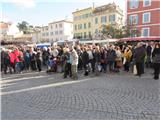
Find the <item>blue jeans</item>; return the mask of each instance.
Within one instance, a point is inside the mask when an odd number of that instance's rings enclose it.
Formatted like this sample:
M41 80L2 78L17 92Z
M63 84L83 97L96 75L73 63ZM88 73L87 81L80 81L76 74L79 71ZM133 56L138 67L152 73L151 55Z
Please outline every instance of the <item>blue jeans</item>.
M15 65L16 72L21 72L22 71L23 63L21 62L17 62Z
M108 61L109 67L109 71L114 71L114 66L115 62L113 61Z

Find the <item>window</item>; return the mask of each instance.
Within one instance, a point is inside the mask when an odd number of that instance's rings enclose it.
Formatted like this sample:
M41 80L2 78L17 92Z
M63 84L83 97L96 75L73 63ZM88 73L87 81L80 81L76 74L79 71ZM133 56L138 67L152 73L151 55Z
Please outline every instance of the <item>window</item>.
M80 29L82 29L82 24L80 24Z
M86 18L88 18L88 14L85 14Z
M138 24L138 15L136 14L134 15L130 15L129 20L129 21L131 25L134 24Z
M98 29L95 29L95 33L97 34L98 33Z
M98 18L96 16L95 20L95 24L98 24Z
M107 21L107 20L106 16L102 16L101 19L101 23L106 23Z
M60 29L59 34L63 34L63 31L61 30Z
M48 36L49 35L47 31L46 36Z
M77 25L75 25L75 30L77 30Z
M150 36L150 28L142 28L142 36L146 37L149 36Z
M86 23L84 23L84 29L86 29Z
M150 12L146 12L148 13L143 13L143 23L149 23L150 21Z
M83 35L81 32L80 36L82 37Z
M55 31L55 35L58 35L58 31Z
M84 32L84 38L86 38L86 32Z
M139 4L139 0L130 0L129 7L130 5L130 9L133 9L138 8Z
M56 23L55 27L57 28L58 27Z
M146 7L151 5L151 0L143 0L143 6Z
M52 30L52 25L50 27Z
M109 15L109 21L111 22L115 22L115 14L113 15Z
M88 28L90 28L91 27L91 23L89 22L88 24Z
M82 24L78 24L78 29L82 29Z
M86 18L85 17L84 13L82 16L82 19Z
M59 24L59 27L62 28L62 24Z
M53 32L50 32L51 37L53 34Z
M90 38L91 36L91 32L89 30L88 34Z

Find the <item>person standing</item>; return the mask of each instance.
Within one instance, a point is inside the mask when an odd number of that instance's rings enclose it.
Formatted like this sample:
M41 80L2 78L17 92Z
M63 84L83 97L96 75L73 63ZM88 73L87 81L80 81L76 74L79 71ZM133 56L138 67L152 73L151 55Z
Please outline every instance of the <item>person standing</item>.
M79 79L78 78L78 73L77 69L78 65L78 55L76 51L72 45L71 51L72 63L71 67L72 71L72 78L75 80Z
M95 69L96 67L95 71L96 69L95 73L96 71L95 75L99 75L101 71L102 68L101 63L101 54L99 46L96 46L95 51Z
M135 61L137 70L137 74L140 78L141 74L143 74L143 66L145 58L146 52L145 48L143 47L143 43L138 43L137 45L137 49L136 47L134 57Z
M36 60L38 71L41 72L42 68L42 54L40 50L38 49L36 56Z
M146 67L149 68L151 67L151 60L152 48L150 44L148 42L148 45L146 49L147 57L146 63Z
M63 77L66 78L67 78L68 74L71 78L72 75L71 66L71 57L70 59L71 56L69 50L69 48L65 48L63 54L63 59L64 69L64 73Z
M154 79L157 80L159 79L160 67L160 44L156 43L158 44L155 44L155 47L152 54L153 60L153 62L154 66L153 64L154 70Z
M8 68L10 68L10 59L9 52L7 51L5 51L4 56L4 64L3 62L4 68L4 74L8 74L7 73ZM10 72L11 74L11 69Z
M115 60L116 58L116 53L114 49L114 46L110 46L108 51L107 52L107 59L109 66L109 71L112 72L114 71Z
M24 58L23 53L17 48L15 48L14 52L15 56L15 60L16 64L15 63L16 69L17 74L18 73L22 73L23 66L23 62Z
M30 55L29 50L26 50L26 52L24 54L25 65L25 69L28 71L29 71L30 65Z
M37 70L36 63L36 53L32 47L30 50L30 62L31 68L33 71Z
M116 63L115 61L116 65L116 72L120 72L120 70L119 70L122 66L122 54L119 46L118 48L117 46L116 51L116 61L115 59Z
M89 56L89 63L88 64L92 71L93 73L95 68L95 63L94 59L93 50L91 45L89 45L87 51L87 52Z
M103 47L102 46L100 50L101 54L101 64L102 68L101 72L103 70L104 73L106 73L107 61L106 63L107 59L107 52L105 48Z
M129 72L131 59L132 55L132 52L129 47L127 47L124 52L124 56L126 60L126 61L124 65L124 71L125 71Z
M85 72L84 74L86 77L89 73L89 68L88 70L89 64L88 66L89 60L89 54L87 52L87 48L84 48L82 55L82 59Z

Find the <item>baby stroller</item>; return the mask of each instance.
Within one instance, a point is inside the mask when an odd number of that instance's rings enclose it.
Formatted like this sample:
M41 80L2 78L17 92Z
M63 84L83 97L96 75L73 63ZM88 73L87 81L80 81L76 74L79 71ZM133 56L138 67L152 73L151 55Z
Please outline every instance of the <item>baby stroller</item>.
M47 72L48 73L52 72L56 72L57 70L57 65L56 58L50 58L48 62L47 69L46 73Z

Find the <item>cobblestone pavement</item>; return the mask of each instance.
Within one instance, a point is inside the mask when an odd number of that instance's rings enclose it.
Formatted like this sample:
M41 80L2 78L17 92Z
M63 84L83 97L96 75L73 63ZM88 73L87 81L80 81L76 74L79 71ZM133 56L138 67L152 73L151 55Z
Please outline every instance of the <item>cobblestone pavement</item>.
M1 114L1 119L4 120L69 120L160 120L160 101L159 97L160 93L159 88L159 80L153 80L151 74L146 74L140 78L129 73L123 74L124 73L114 74L103 74L103 73L99 76L94 76L92 75L85 77L82 74L79 80L63 79L61 74L54 74L48 75L44 72L39 73L29 73L21 75L13 75L2 78L1 85L1 105L2 109Z

